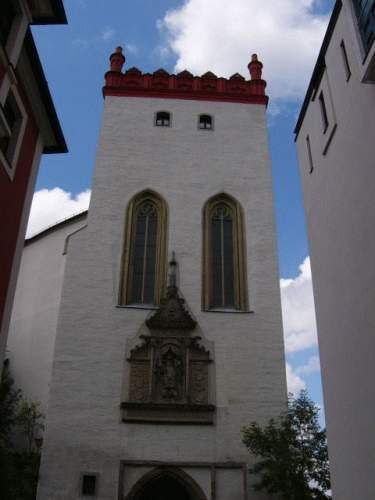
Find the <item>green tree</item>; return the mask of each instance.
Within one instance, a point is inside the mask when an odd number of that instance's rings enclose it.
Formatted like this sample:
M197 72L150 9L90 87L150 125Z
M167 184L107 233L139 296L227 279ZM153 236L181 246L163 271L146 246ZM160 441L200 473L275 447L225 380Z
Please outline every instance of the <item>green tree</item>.
M25 436L27 439L30 454L33 450L35 445L35 439L40 432L44 430L44 424L45 414L39 410L40 402L34 399L22 399L19 405L18 416L17 424L18 424L21 434Z
M318 417L319 411L304 389L296 400L289 395L287 411L275 419L271 419L265 427L261 428L256 422L252 422L248 427L243 428L243 442L252 455L261 459L248 472L258 475L260 479L252 486L255 491L264 490L271 494L280 493L283 500L326 500L331 498L328 492L330 488L330 481L326 431L320 428Z
M19 423L19 409L21 397L21 390L14 390L14 382L9 369L9 360L5 360L2 373L0 388L0 500L35 500L37 483L39 474L40 454L36 452L15 451L11 441L12 431L17 432L17 427Z
M12 446L11 445L10 437L12 428L13 428L17 421L17 410L21 395L21 391L13 389L14 381L10 374L9 361L7 358L3 363L3 367L0 386L0 445Z

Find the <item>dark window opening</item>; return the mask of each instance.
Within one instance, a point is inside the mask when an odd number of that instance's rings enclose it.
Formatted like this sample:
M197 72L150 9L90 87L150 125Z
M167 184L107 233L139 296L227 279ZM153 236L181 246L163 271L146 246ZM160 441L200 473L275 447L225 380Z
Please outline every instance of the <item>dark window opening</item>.
M211 225L212 234L211 239L212 265L212 307L230 307L234 306L234 274L233 251L233 222L232 217L226 205L221 204L216 206L212 214Z
M329 124L328 119L325 103L324 99L323 92L321 92L319 98L320 107L321 111L324 129L324 133L325 133L327 129Z
M158 112L156 116L156 126L160 126L169 127L170 125L170 114L166 112Z
M192 500L192 497L180 482L173 478L168 476L153 480L150 484L146 486L138 498L140 500L151 500L149 499L158 500Z
M201 129L212 130L212 117L208 115L200 115L199 120L199 128Z
M375 38L375 2L371 0L353 0L354 9L356 14L358 27L362 41L363 47L366 55L370 49Z
M16 16L16 12L14 8L11 0L3 0L0 11L0 39L4 45L6 45L13 23L14 19Z
M82 495L91 496L95 496L96 494L96 479L97 479L95 475L83 475L82 480Z
M308 155L310 168L309 172L312 173L313 169L313 165L311 149L310 140L308 135L306 138L306 139Z
M346 74L347 80L348 81L351 75L351 72L348 59L346 50L345 45L343 40L342 39L340 46L343 59L344 66Z

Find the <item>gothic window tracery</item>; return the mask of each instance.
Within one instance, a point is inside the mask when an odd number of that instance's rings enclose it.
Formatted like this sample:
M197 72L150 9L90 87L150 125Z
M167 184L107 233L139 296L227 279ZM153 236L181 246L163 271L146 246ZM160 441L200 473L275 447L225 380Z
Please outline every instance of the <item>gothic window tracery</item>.
M203 248L202 305L204 310L227 309L248 310L246 279L246 258L243 210L239 203L231 196L222 193L209 199L206 203L203 210Z
M127 210L125 236L123 256L122 276L120 290L120 305L129 304L157 304L161 297L162 291L165 286L166 246L166 240L168 220L166 203L160 196L151 191L144 191L131 200Z
M229 307L234 306L234 274L233 251L233 218L228 206L224 203L219 203L213 210L211 216L211 235L212 269L212 307Z

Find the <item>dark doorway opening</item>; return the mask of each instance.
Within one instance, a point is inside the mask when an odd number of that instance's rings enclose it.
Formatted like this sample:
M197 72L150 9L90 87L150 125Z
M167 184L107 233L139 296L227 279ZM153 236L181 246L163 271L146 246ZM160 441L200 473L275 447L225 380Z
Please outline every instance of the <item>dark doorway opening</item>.
M179 481L169 476L164 476L150 482L143 490L139 496L137 500L194 500L192 497L182 485Z

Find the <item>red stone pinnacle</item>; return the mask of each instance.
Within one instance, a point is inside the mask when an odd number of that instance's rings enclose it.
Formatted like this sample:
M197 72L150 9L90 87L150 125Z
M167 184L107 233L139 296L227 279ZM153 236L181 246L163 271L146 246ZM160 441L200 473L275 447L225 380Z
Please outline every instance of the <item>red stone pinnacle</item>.
M262 71L263 65L259 60L258 62L257 54L252 54L252 59L248 66L252 80L260 80L262 76Z
M125 61L125 57L122 53L122 47L118 46L115 53L111 54L110 59L110 71L120 73L123 65Z

